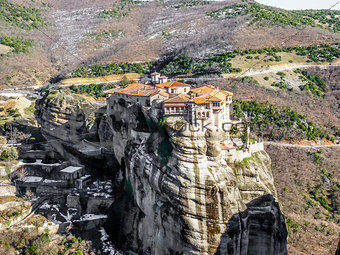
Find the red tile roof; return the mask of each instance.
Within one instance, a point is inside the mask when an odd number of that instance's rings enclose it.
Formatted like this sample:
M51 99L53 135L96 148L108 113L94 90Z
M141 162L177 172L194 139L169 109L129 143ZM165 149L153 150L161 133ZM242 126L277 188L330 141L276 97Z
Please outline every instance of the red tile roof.
M190 87L190 85L182 83L175 81L170 81L168 82L155 85L160 88L178 87Z
M202 86L204 87L194 88L196 89L191 89L191 93L192 92L198 95L198 96L190 100L190 101L195 103L198 104L203 104L213 102L220 102L226 100L228 96L232 96L234 94L233 93L226 91L210 86Z
M189 95L184 94L180 94L176 96L163 101L165 104L178 103L187 103L190 99Z

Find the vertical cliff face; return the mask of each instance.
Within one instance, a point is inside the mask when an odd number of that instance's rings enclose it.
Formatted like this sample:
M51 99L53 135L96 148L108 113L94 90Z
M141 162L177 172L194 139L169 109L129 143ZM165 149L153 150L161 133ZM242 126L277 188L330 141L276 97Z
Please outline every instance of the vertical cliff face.
M118 247L124 250L142 254L216 254L284 254L287 234L284 219L275 200L276 192L270 167L271 161L266 152L261 150L245 156L244 151L227 151L224 145L228 139L228 134L208 127L203 129L183 128L183 120L176 118L164 118L157 106L149 112L135 105L126 105L123 100L111 106L105 115L100 118L100 122L95 118L100 108L79 97L62 93L47 95L37 103L36 116L46 137L58 138L58 142L52 139L54 148L62 155L71 156L61 144L76 144L81 142L84 134L93 133L100 139L101 145L114 152L112 156L120 165L120 170L113 169L116 194L116 199L109 214L107 230ZM256 199L271 193L270 200L267 196L260 204ZM279 252L262 253L266 250Z
M77 161L73 154L66 151L62 144L66 144L73 146L80 144L83 139L97 136L96 116L101 105L94 104L79 96L70 93L54 91L47 93L40 99L36 103L36 107L35 116L41 128L42 133L52 148L58 152L62 156L71 160Z
M222 143L226 136L224 132L211 129L193 130L184 130L177 127L181 124L180 120L173 118L164 119L156 109L151 112L144 112L137 106L125 107L123 102L115 104L107 120L112 132L112 147L117 157L122 163L122 173L119 180L125 192L112 208L108 228L117 244L124 249L145 254L215 254L221 244L222 235L227 232L227 223L234 215L247 209L246 203L266 194L271 194L276 198L276 193L270 167L270 159L265 151L259 151L244 159L230 162L228 154L223 148ZM281 215L273 213L272 233L279 227L285 230L285 222ZM272 235L270 247L284 246L287 233L283 231L281 240ZM262 212L248 210L250 219L243 222L249 229L254 223L253 219L259 212L259 219L263 216ZM264 204L263 211L270 210ZM268 244L264 243L264 250ZM241 234L245 238L251 238Z
M235 214L229 221L227 225L227 231L222 236L220 246L216 254L218 255L259 254L278 255L287 254L286 242L287 236L287 231L284 223L284 217L281 212L278 204L274 199L272 195L265 195L258 198L247 204L247 208L245 211Z

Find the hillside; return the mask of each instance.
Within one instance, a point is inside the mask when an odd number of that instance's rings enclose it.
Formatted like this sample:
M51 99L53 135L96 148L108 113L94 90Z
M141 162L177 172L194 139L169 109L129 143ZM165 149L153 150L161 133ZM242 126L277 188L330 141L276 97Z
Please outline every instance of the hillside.
M129 176L119 176L116 172L120 163L124 168L123 155L116 159L113 154L129 152L132 164L130 178L137 179L139 198L144 196L144 176L135 175L133 170L146 161L135 151L140 150L151 163L162 161L150 152L147 143L139 148L128 139L136 135L131 123L136 119L140 130L138 137L142 140L144 127L150 125L137 109L125 109L121 104L114 105L122 111L111 115L104 114L105 90L127 86L135 80L145 83L150 80L150 73L158 71L172 79L195 86L211 85L233 92L232 117L243 118L253 134L270 142L265 147L265 170L273 173L273 184L277 191L277 197L288 228L288 254L317 254L335 255L340 231L339 227L340 183L339 169L340 115L340 11L330 10L289 11L262 5L250 0L201 1L197 0L156 0L152 1L114 0L55 1L51 0L0 0L0 139L9 138L11 124L35 132L30 141L39 150L51 150L41 135L41 129L33 118L36 99L43 96L47 103L38 107L44 115L45 135L55 138L60 142L73 132L67 122L71 121L78 139L76 148L64 148L56 142L56 148L73 160L80 155L73 153L83 146L90 151L94 145L85 145L81 133L89 134L95 132L97 137L89 136L87 140L98 139L95 150L108 151L116 146L116 152L84 160L100 178L108 178L101 171L113 170L118 185L113 189L118 189L129 183ZM188 180L179 180L175 170L180 163L176 162L171 166L175 171L168 173L169 168L157 166L157 171L173 175L170 182L180 182L181 187L187 185ZM152 126L158 137L150 133L149 141L165 140L163 131L158 130L163 122L158 119ZM243 168L245 177L238 173L237 166L232 165L233 180L255 178L252 172L247 177L247 167ZM131 209L133 220L143 219L143 213L124 200L124 206ZM159 223L157 228L163 224L163 215L174 213L169 208L161 211L163 205L157 202ZM88 116L78 107L80 101L93 106L97 111ZM215 191L208 177L199 189L211 194ZM146 192L152 198L165 188L154 180L157 189ZM334 147L298 147L297 144L335 145ZM257 169L257 159L251 158L251 169ZM178 141L180 147L188 137L193 138L186 134ZM67 118L69 109L74 108L73 120ZM2 237L4 241L17 248L17 243ZM204 166L204 173L209 177L212 169ZM208 246L211 236L207 235L203 247ZM188 142L185 148L197 149L192 143ZM138 228L131 225L131 233L138 233ZM144 224L155 224L147 216ZM195 161L188 169L197 169ZM149 174L150 166L146 165L144 172ZM174 188L167 181L165 189ZM148 204L148 210L153 216L153 208ZM122 127L132 129L123 134ZM104 160L106 165L95 171ZM212 170L220 169L221 161ZM180 162L186 170L186 160ZM241 197L243 210L247 207ZM4 243L0 242L0 248L5 250ZM61 134L57 133L58 128L63 128ZM215 230L211 228L209 234L213 235ZM136 239L133 245L139 249ZM123 223L128 226L132 221ZM197 241L192 233L193 242ZM15 160L9 164L18 164ZM64 243L57 247L62 249ZM194 203L202 203L194 199Z
M183 5L175 1L147 1L140 2L116 0L112 2L98 1L82 1L81 6L76 2L71 4L66 1L36 1L31 3L16 1L13 8L20 10L24 9L23 14L28 21L23 23L19 18L9 22L3 22L6 17L0 22L1 36L8 36L19 39L18 43L28 53L6 54L0 66L2 83L9 85L27 85L33 83L43 83L56 76L68 74L78 66L84 63L100 63L148 61L169 56L183 55L191 57L202 57L232 49L258 48L269 47L282 47L282 42L287 46L299 46L317 43L324 43L331 44L339 41L339 33L308 25L301 30L298 25L290 26L279 23L271 23L259 26L247 24L252 18L248 15L240 15L223 19L217 19L209 16L210 13L235 3L235 1L226 1L208 2L201 4L197 1L183 1ZM3 0L1 4L8 5L8 0ZM31 45L27 45L26 40L32 40Z

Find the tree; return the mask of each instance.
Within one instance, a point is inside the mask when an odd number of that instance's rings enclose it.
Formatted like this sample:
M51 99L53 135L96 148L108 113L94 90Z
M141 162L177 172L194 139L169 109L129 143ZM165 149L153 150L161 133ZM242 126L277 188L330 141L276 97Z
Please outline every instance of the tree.
M124 75L121 80L120 82L120 86L123 88L127 87L129 84L133 83L133 81L128 79L125 75Z
M17 142L24 142L31 138L31 134L28 134L20 131L16 128L11 125L9 127L9 131L6 132L6 136L8 140L11 140Z
M3 161L8 159L8 151L7 150L3 150L1 153L0 157L1 161L2 159Z

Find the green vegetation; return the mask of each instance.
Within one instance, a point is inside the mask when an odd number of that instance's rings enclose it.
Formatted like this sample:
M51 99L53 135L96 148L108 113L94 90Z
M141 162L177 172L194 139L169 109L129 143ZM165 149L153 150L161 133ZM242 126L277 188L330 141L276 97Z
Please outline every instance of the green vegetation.
M306 117L287 107L275 107L274 105L267 103L259 103L255 101L248 101L234 100L233 107L234 116L238 118L242 118L244 113L248 116L250 126L253 131L270 139L279 140L284 139L302 139L315 140L319 138L326 138L330 140L335 140L322 128L318 127L312 122L308 121Z
M294 71L295 73L300 74L299 79L307 83L298 87L303 91L305 91L305 90L310 92L315 96L321 97L325 97L326 88L325 81L324 82L321 78L316 75L310 73L306 70L302 70L298 69Z
M25 114L30 115L34 114L35 110L35 102L32 102L30 106L24 109Z
M2 111L0 115L0 130L1 128L4 132L7 124L12 122L13 121L17 118L21 117L21 114L20 114L18 109L8 108L7 107L6 111Z
M154 63L152 62L145 62L141 63L122 63L118 64L114 63L110 64L104 64L102 65L98 64L86 66L83 66L78 68L74 71L72 73L72 77L97 77L109 75L114 74L121 74L133 72L142 74L145 73L149 73Z
M131 197L133 197L133 188L130 180L127 179L126 182L126 190L127 194Z
M250 165L249 162L250 160L254 160L253 157L247 157L249 158L245 158L242 160L242 164L248 169L250 169Z
M250 16L250 21L249 25L257 25L261 26L266 25L282 25L294 27L299 27L310 26L323 28L333 32L339 32L340 27L340 23L338 15L340 15L340 11L336 10L313 10L295 11L291 11L280 9L275 9L271 7L259 4L255 2L246 3L229 5L217 10L207 13L207 15L215 19L226 18L233 18L239 16Z
M105 97L104 91L109 89L116 88L117 84L91 84L89 85L83 85L79 86L73 85L70 88L71 92L77 94L82 94L97 97L95 98ZM119 83L120 88L124 88L135 81L129 79L125 76L124 75ZM55 91L51 91L50 94L53 92Z
M159 144L158 149L158 153L160 156L162 160L165 164L167 163L169 158L171 157L173 148L171 143L169 139L167 138L166 138Z
M308 152L307 151L307 155L311 155L312 156L315 163L316 163L320 162L322 158L321 156L321 152L319 149L318 151Z
M293 53L300 56L304 56L308 58L307 62L331 62L340 57L339 45L338 43L333 45L322 44L318 45L313 45L306 47L290 47L278 48L278 47L258 49L251 49L241 50L237 49L233 51L223 52L217 55L209 56L205 58L191 58L182 56L176 57L168 62L160 72L167 74L204 73L222 73L241 72L242 68L233 68L230 61L237 56L246 56L250 54L265 54L272 57L264 61L281 61L281 57L276 54L284 52L289 53Z
M237 56L246 56L250 54L265 54L271 57L265 61L281 61L281 57L276 54L279 52L293 53L308 58L307 62L331 62L340 57L339 43L332 45L323 44L319 45L313 45L306 47L290 47L280 48L276 47L272 48L252 49L241 50L237 49L233 51L223 52L219 54L209 56L205 58L192 58L181 56L176 57L168 62L161 70L162 73L167 74L182 74L193 73L197 74L212 73L223 73L242 72L241 68L233 68L230 61ZM72 72L72 77L96 77L114 74L122 74L132 72L143 74L148 73L155 68L156 62L143 62L141 63L126 63L99 64L84 66L78 68Z
M334 171L333 174L326 171L325 169L319 168L322 182L321 182L313 187L309 187L308 192L311 198L317 202L325 209L329 212L328 219L333 219L335 214L339 214L339 205L338 196L340 189L340 183L334 180ZM321 151L316 151L312 152L308 152L308 154L313 156L315 162L320 164L321 156L320 157ZM307 205L310 207L314 206L314 203L312 201L308 201L311 206ZM306 195L305 201L307 202L309 199Z
M265 75L264 80L268 81L270 79L268 78L270 77L266 76Z
M161 33L162 38L166 40L170 38L171 37L171 33L163 31L162 30L162 35Z
M26 53L28 52L28 48L32 47L32 40L18 39L20 38L14 37L4 36L0 35L0 44L8 46L14 48L13 53L18 53L23 52L21 53Z
M271 86L276 87L277 87L284 90L287 89L288 89L288 84L284 83L286 82L281 81L279 82L275 82L271 84Z
M79 246L82 242L83 241L81 237L75 238L77 237L73 237L73 238L68 240L64 240L62 243L64 246L64 251L65 253L72 248L76 246ZM77 252L81 252L80 251L79 247L78 247L74 253L71 254L81 254L83 253L79 253Z
M34 8L26 7L22 5L13 3L12 1L4 0L0 0L0 20L23 29L28 30L37 29L47 25L43 18L41 16L41 10Z
M1 154L0 155L0 160L5 161L10 161L18 159L18 150L14 147L10 147L12 148L2 150Z
M313 199L319 202L322 207L331 212L335 212L335 209L331 207L331 203L328 198L329 194L324 188L323 190L323 186L324 185L320 184L311 189L310 192L310 194Z
M99 32L95 32L88 34L89 37L94 39L97 40L101 40L105 38L115 39L124 37L126 32L121 29L115 30L110 29L112 30L104 30Z
M39 235L36 239L31 242L26 248L26 252L28 252L28 254L41 254L37 251L50 243L50 239L48 234L46 233L43 234Z
M294 221L290 218L291 217L285 216L287 228L289 232L291 229L294 234L298 232L299 228L299 225L298 224L293 222Z
M188 8L197 6L202 5L206 5L211 3L209 1L193 0L187 0L185 1L180 1L182 2L178 4L173 6L173 8L179 9L182 8Z
M280 76L281 79L284 79L286 76L287 75L283 72L279 72L275 73L279 76Z
M336 32L340 32L340 18L339 20L340 11L338 10L305 10L303 11L299 11L297 12L304 16L311 18L319 23L317 26L322 27L329 30L329 31Z
M162 73L169 74L197 73L222 73L239 72L243 71L239 68L232 68L232 64L228 62L233 54L234 53L230 52L223 55L215 56L204 59L181 57L177 57L168 63L161 71Z
M96 98L103 97L105 96L103 92L103 91L111 89L116 87L116 85L112 84L106 84L108 85L100 84L89 84L91 85L86 85L78 86L72 85L70 88L73 93L78 94L84 94L96 97Z
M110 19L120 19L125 17L128 16L130 11L131 11L131 7L132 5L140 3L140 1L128 0L121 0L116 6L112 8L107 10L103 10L99 15L101 18Z
M101 18L112 19L112 18L119 19L128 16L128 12L126 11L124 11L124 7L115 7L117 8L107 9L109 10L104 10L99 14Z
M134 83L134 80L130 80L125 76L124 75L119 83L119 86L122 88L124 88L128 86L130 84ZM115 85L110 85L113 86Z
M48 228L45 229L44 233L39 233L38 228L24 228L18 231L14 231L9 229L0 233L0 243L1 251L5 254L24 254L29 255L52 254L68 254L73 255L92 254L90 246L90 243L83 240L79 237L79 239L71 235L65 236L54 235L50 234Z

